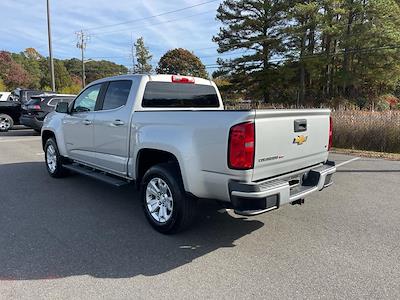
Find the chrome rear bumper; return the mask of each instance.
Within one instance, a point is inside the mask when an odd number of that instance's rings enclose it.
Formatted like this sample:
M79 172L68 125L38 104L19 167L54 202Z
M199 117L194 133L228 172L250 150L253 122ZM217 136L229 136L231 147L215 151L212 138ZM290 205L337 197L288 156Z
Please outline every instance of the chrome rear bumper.
M302 199L313 192L320 191L332 184L332 176L336 171L335 162L328 161L324 164L308 170L298 176L299 180L298 184L291 185L292 176L289 174L287 179L270 180L256 183L249 183L231 182L229 185L232 205L236 214L248 216L256 215L276 209L285 204L291 203L297 200Z

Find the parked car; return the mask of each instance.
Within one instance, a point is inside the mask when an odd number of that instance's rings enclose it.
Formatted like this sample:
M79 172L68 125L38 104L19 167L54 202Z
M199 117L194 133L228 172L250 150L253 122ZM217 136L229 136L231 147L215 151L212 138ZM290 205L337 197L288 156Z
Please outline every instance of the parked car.
M31 96L44 93L43 91L23 89L17 89L12 92L7 101L0 101L0 132L8 131L10 129L15 125L19 125L21 115L22 111L21 105L25 104L29 100Z
M0 101L10 101L11 97L11 92L0 92Z
M19 124L19 119L21 112L21 106L20 102L16 101L0 101L0 132L3 132L7 131L13 127L14 125Z
M336 169L333 162L328 161L328 152L332 143L332 124L329 110L323 109L289 110L257 110L225 111L217 86L211 81L199 78L165 75L125 75L95 81L85 88L70 105L60 102L55 111L45 118L42 131L42 141L48 173L53 177L63 177L71 170L117 186L135 182L140 191L144 212L151 225L157 230L164 233L176 232L188 226L195 216L197 199L209 198L220 201L240 215L251 216L271 211L289 203L302 204L305 196L330 186Z
M48 94L46 93L44 94L32 96L30 100L26 104L22 105L22 110L20 120L20 124L24 125L35 130L35 131L40 132L43 124L43 121L47 114L53 111L58 103L62 101L64 102L71 103L77 95L65 94Z

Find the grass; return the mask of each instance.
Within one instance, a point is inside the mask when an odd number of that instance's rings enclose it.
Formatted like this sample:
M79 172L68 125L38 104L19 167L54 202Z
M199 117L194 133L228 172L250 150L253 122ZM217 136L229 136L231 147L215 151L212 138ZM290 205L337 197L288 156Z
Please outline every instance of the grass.
M373 158L377 158L396 161L400 161L400 153L391 153L379 152L360 150L347 149L337 148L333 148L330 152L341 154L353 155L362 157Z
M338 148L379 152L392 153L400 153L400 110L378 112L355 110L338 110L332 112L334 126L333 143L334 147ZM294 107L285 107L284 105L262 104L257 107L253 107L247 103L245 104L237 104L227 105L226 109L247 109L256 108L263 109L286 108L296 108Z
M341 148L362 150L392 153L400 153L400 111L373 112L369 111L350 110L348 111L334 111L332 114L334 125L333 143L334 147Z

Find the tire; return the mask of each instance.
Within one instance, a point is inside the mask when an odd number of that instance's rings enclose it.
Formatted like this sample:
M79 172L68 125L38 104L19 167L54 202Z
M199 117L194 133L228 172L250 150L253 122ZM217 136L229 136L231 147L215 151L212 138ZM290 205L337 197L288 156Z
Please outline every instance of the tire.
M5 114L0 114L0 132L6 132L14 126L14 122L13 120L9 115Z
M45 158L46 168L50 176L56 178L60 178L64 177L68 174L68 170L63 167L62 162L63 161L62 157L59 153L59 151L56 142L54 138L49 138L46 142L44 150L45 150Z
M152 167L146 172L142 180L141 189L141 199L144 212L148 221L154 229L164 234L172 234L183 230L189 227L195 217L196 207L197 200L192 197L187 197L183 185L178 166L172 163L163 163Z

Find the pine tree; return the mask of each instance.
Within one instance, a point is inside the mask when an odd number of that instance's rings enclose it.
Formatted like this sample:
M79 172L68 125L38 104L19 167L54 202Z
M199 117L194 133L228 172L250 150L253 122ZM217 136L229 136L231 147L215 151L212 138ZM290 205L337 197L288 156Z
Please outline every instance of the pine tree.
M150 62L152 58L152 56L149 51L147 47L145 47L143 36L137 39L137 40L134 44L136 55L136 63L134 67L134 71L135 73L146 74L151 73L153 69L152 66Z
M287 5L287 1L281 0L225 0L219 7L217 11L217 19L221 21L224 26L220 28L218 35L214 36L213 41L218 42L218 53L230 52L236 50L246 50L245 54L239 57L225 60L219 59L218 62L221 68L218 72L228 74L232 77L232 84L237 89L249 88L254 92L263 98L266 103L270 100L272 90L274 86L274 82L277 64L272 62L271 59L283 53L283 42L284 12Z
M289 9L286 17L290 22L290 24L286 30L288 36L286 40L287 52L286 57L292 60L297 60L298 62L296 66L298 70L298 84L294 84L297 87L299 104L303 104L306 97L306 92L310 89L311 83L313 79L312 75L312 66L315 61L308 59L316 52L316 35L318 20L319 9L320 7L318 1L306 0L297 0Z

